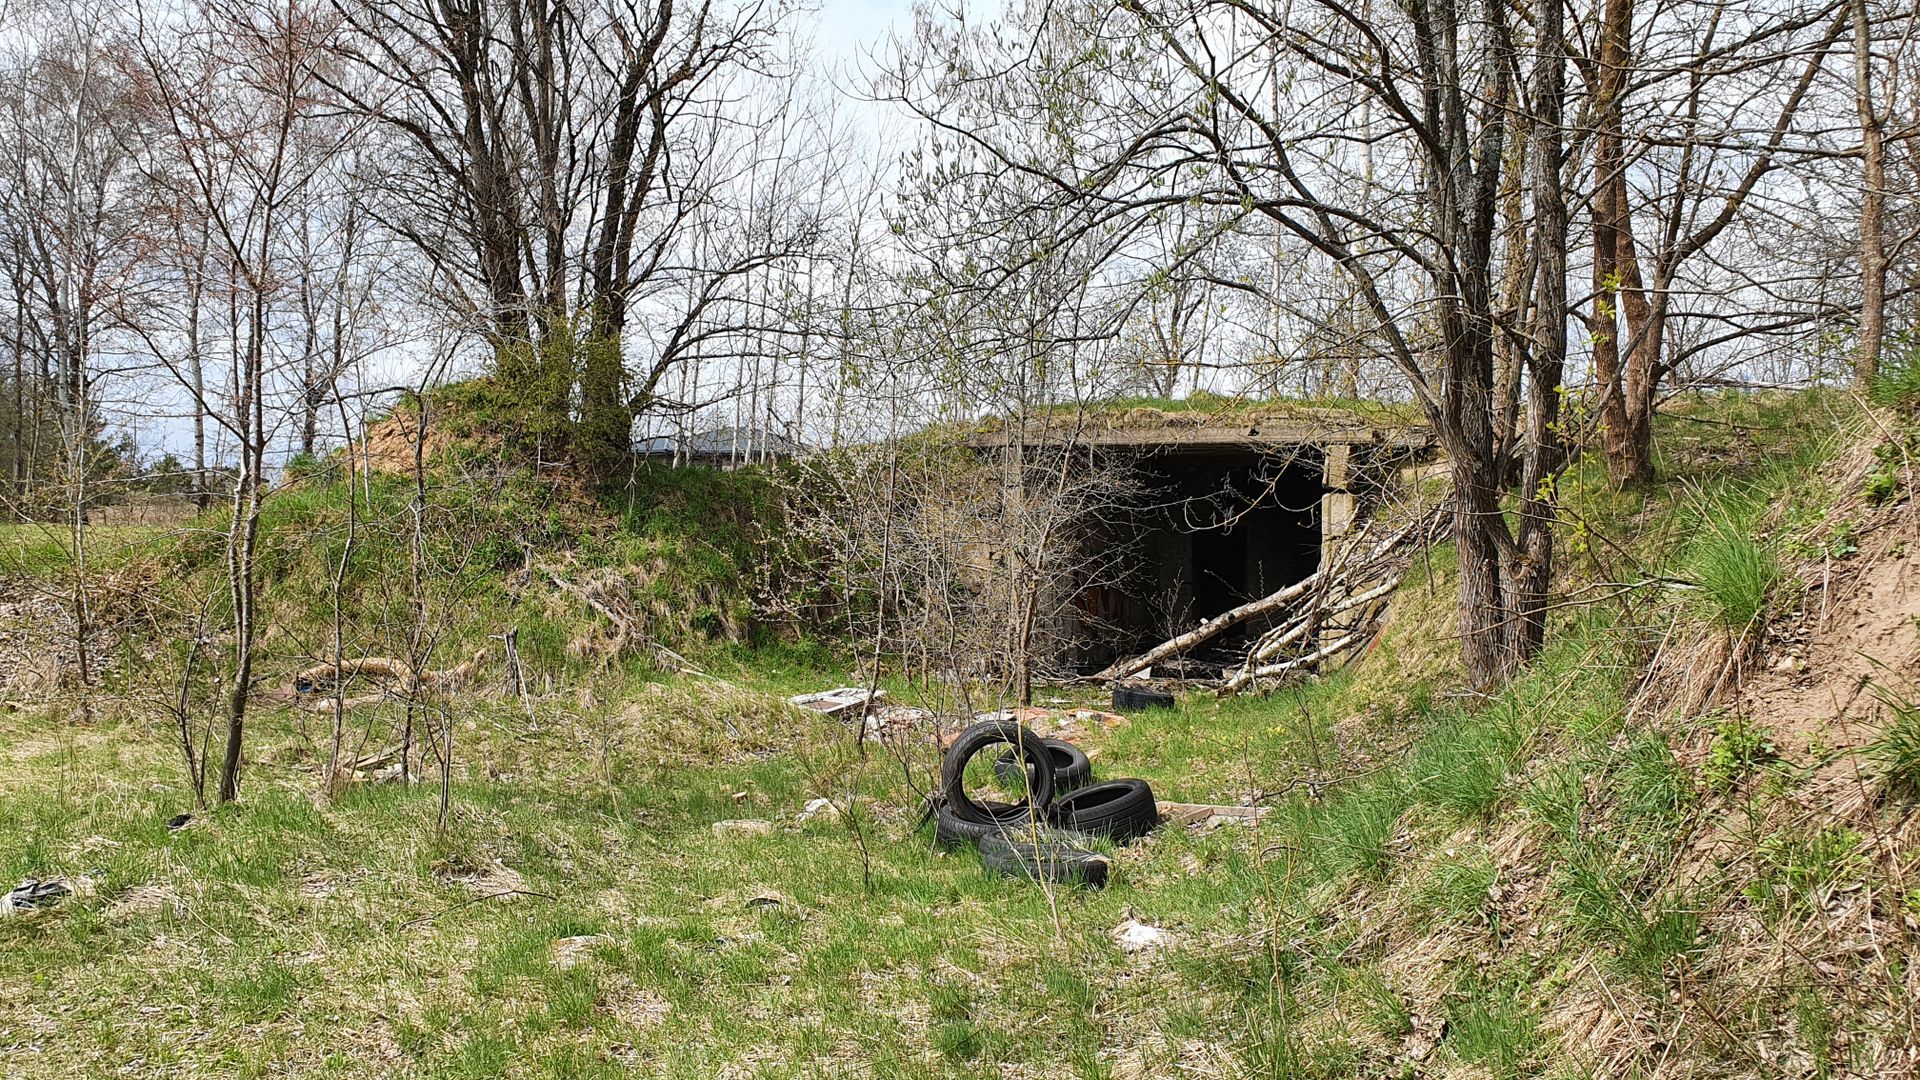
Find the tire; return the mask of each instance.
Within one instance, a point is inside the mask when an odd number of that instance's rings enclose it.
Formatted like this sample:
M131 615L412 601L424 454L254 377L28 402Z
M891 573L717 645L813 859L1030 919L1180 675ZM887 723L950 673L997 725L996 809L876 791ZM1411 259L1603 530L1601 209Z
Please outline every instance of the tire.
M1116 686L1112 693L1112 703L1114 711L1120 713L1134 712L1154 708L1173 708L1177 704L1173 694L1144 687Z
M954 818L980 825L995 825L1010 814L1032 812L1044 815L1053 800L1055 781L1053 761L1043 742L1035 733L1010 720L997 720L976 724L960 734L947 750L942 762L940 792L941 802ZM987 747L1009 744L1028 760L1029 780L1027 798L1018 803L991 809L973 801L965 792L964 771L969 761Z
M1158 825L1159 815L1151 789L1144 780L1123 779L1083 787L1056 800L1049 809L1049 818L1058 826L1071 832L1108 838L1124 843L1146 835Z
M1052 759L1056 795L1086 785L1092 781L1091 763L1086 753L1071 743L1061 740L1048 738L1042 740ZM1008 750L995 761L995 772L1005 781L1011 782L1017 774L1014 751Z
M942 802L935 806L933 812L936 845L944 849L956 849L990 836L995 837L1026 832L1032 829L1033 818L1024 805L997 803L981 804L997 819L989 825L959 818Z
M1102 888L1107 882L1110 866L1108 858L1065 842L1045 840L1039 842L996 835L982 838L978 845L983 869L1005 876L1046 881L1057 884L1082 884L1092 888Z

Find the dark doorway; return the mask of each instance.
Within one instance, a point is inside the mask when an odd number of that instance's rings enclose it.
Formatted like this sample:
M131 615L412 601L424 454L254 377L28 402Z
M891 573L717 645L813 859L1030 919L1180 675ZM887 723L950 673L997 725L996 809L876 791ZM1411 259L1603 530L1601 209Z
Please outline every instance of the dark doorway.
M1137 462L1137 504L1107 519L1095 541L1125 552L1124 568L1111 583L1099 589L1098 604L1083 600L1081 611L1100 614L1088 627L1082 659L1090 672L1308 576L1317 568L1320 556L1320 501L1324 492L1322 455L1314 448L1236 449L1208 448L1162 450ZM1221 636L1213 645L1229 649L1265 627L1256 619Z
M1200 619L1213 618L1245 602L1248 598L1248 544L1250 528L1230 525L1204 529L1193 534L1191 560L1193 616Z

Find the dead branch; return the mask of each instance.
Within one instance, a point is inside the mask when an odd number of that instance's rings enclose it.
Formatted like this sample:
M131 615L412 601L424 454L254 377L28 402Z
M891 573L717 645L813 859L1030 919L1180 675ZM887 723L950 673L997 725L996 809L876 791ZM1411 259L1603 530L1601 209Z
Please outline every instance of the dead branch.
M412 666L402 660L383 657L365 657L336 664L324 663L297 672L292 679L294 700L304 702L303 707L317 711L332 708L332 700L309 700L310 696L325 688L348 684L363 677L379 684L379 692L346 699L342 708L352 709L378 703L392 696L407 696L428 688L443 693L465 686L487 655L487 649L480 649L468 660L451 668L420 671L416 679Z
M1264 635L1254 651L1267 650L1259 659L1265 659L1302 636L1321 619L1362 605L1392 590L1375 588L1353 596L1354 590L1375 579L1401 556L1428 544L1444 534L1448 508L1444 504L1426 512L1365 550L1359 550L1366 536L1364 529L1313 574L1272 594L1233 609L1138 656L1118 662L1092 677L1095 681L1118 678L1187 651L1252 618L1280 610L1304 597L1312 596L1314 601L1297 616ZM1400 577L1393 573L1393 586Z

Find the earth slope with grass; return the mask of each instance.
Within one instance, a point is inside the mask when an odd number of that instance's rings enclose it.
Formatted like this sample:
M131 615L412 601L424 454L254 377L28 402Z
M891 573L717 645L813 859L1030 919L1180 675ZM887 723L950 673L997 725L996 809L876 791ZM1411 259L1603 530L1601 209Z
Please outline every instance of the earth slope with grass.
M0 926L0 1060L9 1076L1830 1077L1912 1075L1920 1034L1913 943L1920 936L1920 738L1911 562L1918 552L1912 415L1831 393L1676 399L1661 422L1663 482L1655 490L1617 493L1592 460L1564 478L1568 521L1562 605L1547 653L1491 699L1463 693L1451 641L1451 550L1428 552L1406 577L1381 638L1354 665L1261 698L1184 694L1177 708L1080 728L1100 776L1140 775L1167 801L1259 802L1274 809L1255 827L1173 828L1114 850L1105 890L1048 889L985 874L915 825L935 749L919 741L867 744L835 721L787 708L784 696L843 683L850 662L834 647L727 630L728 617L672 617L681 597L723 609L743 592L738 551L710 520L732 495L686 478L560 510L537 497L445 493L446 521L480 522L470 601L447 633L450 656L521 623L531 699L485 691L460 699L443 833L433 784L357 784L322 798L322 729L310 713L269 706L257 720L241 802L166 825L194 807L159 704L166 666L112 668L81 720L70 687L18 699L0 741L0 874L88 876L93 894ZM269 505L280 668L293 670L311 645L339 497L322 480ZM633 596L688 588L693 565L713 591L676 593L650 634L671 624L698 675L569 643L606 640L608 622L534 572L551 567L570 585L613 571ZM357 585L363 640L374 641L392 615L376 572ZM396 513L404 494L374 486L368 514ZM919 701L934 688L891 682L897 700Z

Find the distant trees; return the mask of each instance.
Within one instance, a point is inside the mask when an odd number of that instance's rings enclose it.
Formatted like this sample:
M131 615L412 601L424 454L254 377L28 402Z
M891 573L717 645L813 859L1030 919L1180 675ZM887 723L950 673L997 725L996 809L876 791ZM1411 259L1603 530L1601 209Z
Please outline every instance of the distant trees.
M540 454L567 453L602 475L626 454L633 418L658 400L669 372L700 352L731 348L760 321L745 292L753 274L810 252L820 230L800 186L768 187L784 164L778 151L798 118L779 108L791 63L779 53L786 8L775 2L578 4L569 0L435 3L377 0L338 7L343 24L325 79L334 95L380 129L385 154L368 212L415 247L437 292L487 341L504 396L526 403L526 423Z

